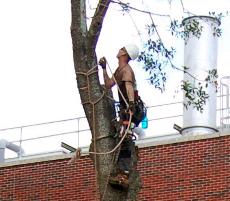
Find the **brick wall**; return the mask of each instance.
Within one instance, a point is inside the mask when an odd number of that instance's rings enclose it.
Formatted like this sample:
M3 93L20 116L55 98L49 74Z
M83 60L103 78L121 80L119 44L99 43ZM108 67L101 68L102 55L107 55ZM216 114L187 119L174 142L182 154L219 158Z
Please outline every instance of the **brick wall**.
M154 146L142 148L140 150L139 170L141 175L143 187L139 194L139 201L195 201L230 201L230 136L225 136L207 139ZM0 167L0 201L81 201L95 201L95 177L92 163L88 156L84 156L74 164L68 165L67 163L69 159L63 159L7 166Z
M140 156L140 164L139 168L143 183L143 188L138 199L142 201L157 200L155 201L165 200L174 201L172 200L185 201L187 200L192 201L219 201L230 200L230 137L221 137L217 138L189 142L185 143L173 144L147 148L142 150Z

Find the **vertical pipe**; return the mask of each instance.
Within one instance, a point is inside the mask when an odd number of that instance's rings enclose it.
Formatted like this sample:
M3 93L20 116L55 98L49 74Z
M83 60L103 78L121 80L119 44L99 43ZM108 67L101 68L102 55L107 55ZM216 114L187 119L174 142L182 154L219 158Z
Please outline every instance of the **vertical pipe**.
M221 83L220 90L220 120L221 132L223 132L223 94L224 96L223 91L223 86Z
M19 156L20 154L24 154L24 150L19 146L10 142L6 141L8 140L0 139L0 162L4 162L5 160L5 149L8 148L10 150L15 152Z
M19 147L20 145L20 150L18 154L19 159L22 155L22 134L23 130L22 132L23 128L22 126L20 129L20 143Z
M80 118L77 119L78 122L77 123L78 127L76 128L78 128L77 131L78 145L78 149L80 145L79 138L80 140L79 131L79 124Z
M6 140L1 139L0 142L0 163L4 162L5 160L5 152L6 144Z
M199 80L204 80L208 76L208 72L212 70L217 68L217 37L214 33L216 29L221 23L215 18L207 16L194 16L184 19L183 22L185 29L188 33L188 37L185 41L184 56L184 63L187 68L188 73L192 75ZM197 111L192 105L188 106L188 109L184 108L183 115L183 125L182 134L188 134L211 133L216 131L216 89L214 85L209 84L206 90L209 96L207 101L203 108L204 108L203 112ZM188 81L193 84L194 87L198 85L194 84L199 82L198 80L196 83L194 78L185 73L184 76L184 81ZM196 35L197 32L193 32L191 27L194 22L198 22L198 26L201 30L200 35ZM203 88L205 88L205 84L204 82ZM184 97L184 98L186 102L186 97Z
M0 163L3 163L5 160L5 148L0 147Z

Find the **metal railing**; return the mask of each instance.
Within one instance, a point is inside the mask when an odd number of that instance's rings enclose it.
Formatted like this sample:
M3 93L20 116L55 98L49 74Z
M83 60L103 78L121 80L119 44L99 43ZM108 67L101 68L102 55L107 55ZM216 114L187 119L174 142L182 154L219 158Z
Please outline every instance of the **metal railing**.
M22 126L0 129L0 139L4 139L15 144L19 145L25 151L25 155L22 155L21 157L33 155L38 155L42 153L52 153L56 151L64 151L61 147L61 142L64 142L76 148L89 146L91 139L91 135L86 117L78 117L74 118L62 120ZM173 124L176 123L179 125L182 125L182 120L183 106L182 102L173 102L171 103L163 104L151 106L148 107L148 115L149 127L145 131L147 137L163 135L175 134L176 132L173 128ZM13 158L17 157L15 153L8 151L6 153L6 158ZM221 112L225 108L220 108L216 110ZM218 115L217 120L217 124L220 123Z
M55 151L61 150L60 143L61 145L61 141L66 141L75 146L81 147L88 145L88 143L80 140L80 135L83 133L88 133L86 141L90 138L90 132L86 118L87 117L77 117L79 118L74 118L56 121L47 122L43 123L27 125L15 127L0 129L0 139L5 139L12 143L21 146L25 151L25 156L37 154L42 153L51 153ZM10 158L15 157L15 153L14 153L6 149L6 158ZM81 122L83 122L84 126L80 126ZM67 140L71 138L73 140Z

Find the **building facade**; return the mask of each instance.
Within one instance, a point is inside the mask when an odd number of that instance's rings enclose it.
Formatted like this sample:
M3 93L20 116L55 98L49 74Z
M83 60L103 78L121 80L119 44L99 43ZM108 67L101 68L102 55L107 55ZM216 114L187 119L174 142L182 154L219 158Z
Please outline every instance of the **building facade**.
M216 134L192 136L178 136L169 138L155 139L146 139L137 143L140 149L138 168L140 172L142 183L142 188L138 195L138 201L226 201L230 200L230 134ZM95 181L95 174L92 161L89 158L87 154L83 156L74 163L68 164L71 157L69 153L60 155L31 158L14 161L7 161L0 165L0 201L84 201L95 201L96 194Z

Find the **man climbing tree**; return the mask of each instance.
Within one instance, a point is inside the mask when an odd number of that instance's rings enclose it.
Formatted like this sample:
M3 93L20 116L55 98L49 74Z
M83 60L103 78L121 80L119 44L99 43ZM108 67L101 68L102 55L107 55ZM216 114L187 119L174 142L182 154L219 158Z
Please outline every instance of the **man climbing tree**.
M106 94L100 84L97 72L97 60L95 50L101 29L104 17L111 1L109 0L100 0L99 2L90 26L87 31L86 22L85 0L72 0L72 17L71 32L73 47L74 66L75 68L76 76L81 99L90 128L92 133L93 155L96 178L97 185L96 187L99 191L100 200L113 201L132 200L136 200L136 196L140 186L139 176L136 170L137 159L136 156L134 143L130 147L132 158L132 166L129 173L129 191L121 191L110 186L108 181L115 163L113 163L116 151L110 152L116 145L116 139L112 136L116 136L116 130L113 123L114 115L114 104L107 98Z
M128 3L122 3L121 1L103 0L99 0L89 28L87 29L85 4L86 0L71 0L72 8L72 17L71 32L73 47L74 64L77 82L82 104L89 124L92 135L93 152L92 152L95 170L97 185L96 187L99 191L100 200L109 201L114 201L137 200L137 194L141 186L138 172L136 168L137 164L137 155L135 151L135 145L131 144L129 148L131 153L131 158L128 177L129 183L129 187L127 191L121 191L108 185L113 171L115 158L117 151L115 148L117 144L116 139L116 128L113 122L115 115L114 103L108 98L106 93L100 84L97 71L98 67L96 52L95 51L102 27L104 18L111 3L119 4L125 12L131 9L142 12L139 9L130 7ZM174 56L174 49L166 47L161 38L152 16L162 16L168 18L170 22L170 31L177 36L181 34L181 38L185 38L188 32L182 31L183 27L178 21L172 19L170 15L164 15L143 11L151 19L151 24L147 26L148 32L150 39L146 43L146 51L142 51L138 59L144 63L146 70L151 72L150 82L157 88L164 89L164 84L166 80L166 74L162 68L168 66L186 73L186 67L180 69L173 64L172 60ZM126 99L129 103L129 109L134 112L132 101L133 101L133 85L132 81L124 85L128 93ZM194 31L191 33L200 33L202 29L199 25L194 27L193 24L188 26L189 31ZM196 89L200 92L201 98L205 98L206 93L204 93L202 88ZM191 94L191 92L196 90L184 87L184 90ZM110 80L109 86L115 84ZM184 12L185 12L182 0L181 3ZM156 39L150 38L154 34ZM104 62L101 63L105 69ZM126 53L129 51L126 48ZM219 29L217 29L219 34ZM215 75L210 77L215 77Z
M132 44L127 44L119 50L117 55L118 61L118 67L115 72L111 79L109 77L106 70L106 61L105 57L101 58L99 62L103 70L103 75L106 88L110 88L117 84L118 86L118 92L120 104L120 109L119 114L120 118L120 122L118 130L119 132L118 137L122 137L125 133L126 129L129 134L125 138L121 145L121 149L120 151L116 168L112 174L110 175L109 182L112 186L122 187L123 189L127 189L129 185L129 176L131 161L131 154L130 145L132 141L133 133L132 129L140 123L143 118L145 114L144 107L141 111L136 109L138 103L137 99L139 98L136 88L136 82L134 73L129 63L130 60L135 60L139 54L139 50L137 46ZM131 121L128 120L131 118ZM128 123L131 122L131 124Z

